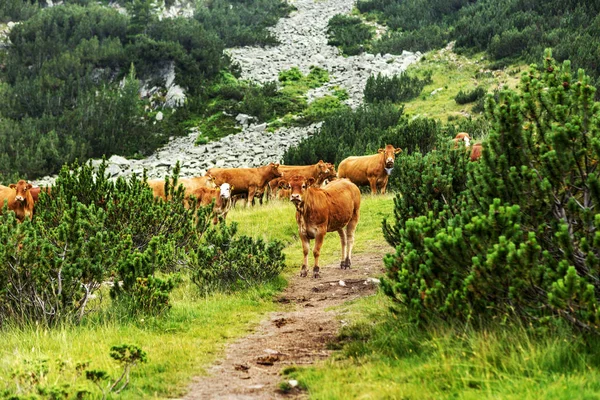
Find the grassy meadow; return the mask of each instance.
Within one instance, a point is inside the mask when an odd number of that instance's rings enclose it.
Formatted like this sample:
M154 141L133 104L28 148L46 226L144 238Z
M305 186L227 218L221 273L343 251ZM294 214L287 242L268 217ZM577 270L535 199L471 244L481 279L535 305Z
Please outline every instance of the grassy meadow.
M114 379L122 372L122 368L108 356L111 345L135 344L147 352L148 361L133 368L130 385L117 397L125 399L152 398L170 398L184 394L193 376L205 374L205 368L222 354L227 343L247 334L268 313L283 307L271 301L273 297L286 286L286 279L282 277L266 286L240 292L205 295L199 294L197 288L184 277L183 283L173 292L171 310L161 317L119 320L108 314L91 315L82 325L50 329L33 326L27 329L9 327L0 332L0 387L27 394L34 384L50 387L65 385L92 393L93 398L101 397L101 391L77 371L77 363L89 363L89 369L105 370ZM239 206L231 211L228 220L238 222L239 234L282 240L287 246L285 251L289 275L298 273L302 258L301 244L298 240L294 206L286 201L272 201L263 206L248 208ZM382 256L391 249L385 244L381 231L381 219L391 214L393 206L392 196L374 197L367 195L363 197L361 218L357 230L355 253L381 251ZM340 251L339 235L333 233L326 236L322 254L322 266L338 260Z

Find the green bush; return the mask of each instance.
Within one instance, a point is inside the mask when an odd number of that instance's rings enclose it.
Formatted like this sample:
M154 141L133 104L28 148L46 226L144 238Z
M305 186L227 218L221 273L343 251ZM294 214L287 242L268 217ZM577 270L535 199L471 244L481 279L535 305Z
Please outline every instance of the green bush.
M216 290L232 290L245 288L272 280L280 274L285 266L285 259L282 252L284 245L278 241L266 243L260 239L254 239L246 236L236 237L237 228L235 224L228 226L221 224L219 229L207 231L205 241L210 244L197 246L191 253L188 265L191 275L191 279L204 293Z
M600 323L600 314L596 294L599 290L600 254L595 234L600 220L596 211L600 200L600 187L596 165L600 157L600 104L592 102L596 90L581 69L576 78L572 76L569 62L558 66L548 53L542 68L533 67L521 77L520 93L502 91L498 104L489 96L487 113L492 122L488 140L484 144L483 158L478 162L469 164L465 191L456 197L439 213L427 212L428 206L416 200L422 214L411 219L399 220L406 208L400 198L396 202L396 229L387 232L388 241L396 245L396 254L385 259L387 271L383 287L386 293L403 304L414 319L440 318L481 323L493 319L519 318L536 325L557 319L582 329L597 331ZM423 187L420 191L427 193L429 188ZM425 201L433 196L430 192Z
M327 95L322 97L317 98L310 103L306 110L303 111L302 117L308 122L316 122L321 121L343 109L349 107L342 103L338 97Z
M341 14L337 14L329 20L327 32L329 36L328 44L339 47L344 55L355 55L360 54L372 39L374 35L373 28L363 23L362 19Z
M471 91L465 92L464 93L461 89L454 99L457 104L465 104L472 103L484 98L486 93L485 89L481 87L477 87Z
M383 76L380 72L377 76L371 75L368 79L364 91L364 101L370 103L389 101L395 103L408 101L419 96L425 86L431 83L431 74L429 74L423 79L403 73L399 75L395 75L391 77Z
M106 164L101 164L96 173L90 165L74 165L72 171L64 167L51 191L51 196L41 193L33 220L18 224L12 212L2 211L0 230L0 326L9 323L23 325L34 323L52 326L62 323L80 322L90 310L89 301L105 281L113 280L114 284L110 292L115 311L129 314L147 313L155 315L169 309L169 294L179 279L173 273L189 260L197 260L196 254L209 251L216 246L232 246L229 255L254 254L257 258L250 264L256 271L249 281L254 283L262 270L265 274L282 265L281 245L274 243L253 242L244 236L233 238L235 230L224 225L214 228L211 223L212 207L185 207L183 187L176 188L178 167L167 187L171 201L167 202L155 197L144 181L133 176L128 180L120 178L115 182L109 181L105 173ZM224 275L215 275L206 281L218 287ZM205 268L205 264L195 264L198 269ZM271 276L260 275L263 280Z

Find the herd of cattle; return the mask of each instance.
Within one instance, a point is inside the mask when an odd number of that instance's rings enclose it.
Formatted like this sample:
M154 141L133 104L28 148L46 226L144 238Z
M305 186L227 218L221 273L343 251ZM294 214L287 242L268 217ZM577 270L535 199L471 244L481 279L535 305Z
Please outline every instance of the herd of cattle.
M213 205L213 222L217 223L220 217L224 219L238 198L246 198L247 205L254 204L254 199L259 198L261 203L264 195L270 199L288 199L295 205L297 223L304 254L301 276L306 276L311 239L315 240L313 251L314 260L313 277L319 277L319 254L326 232L336 232L340 235L342 251L340 268L350 268L355 229L358 222L361 196L358 186L370 186L372 195L378 192L384 194L395 163L395 156L402 150L389 144L373 155L348 157L339 164L337 173L333 164L322 161L309 166L292 166L273 163L257 168L213 168L208 170L204 176L179 179L178 183L184 187L186 205L194 199L201 205ZM19 222L32 217L35 203L42 189L22 180L7 187L0 185L0 204L7 203L8 209L14 211ZM471 147L470 159L475 162L481 155L481 144L470 145L471 137L462 131L453 139L456 148L462 140L467 148ZM147 182L155 196L167 200L164 180L152 180ZM46 192L51 196L51 188L45 188Z

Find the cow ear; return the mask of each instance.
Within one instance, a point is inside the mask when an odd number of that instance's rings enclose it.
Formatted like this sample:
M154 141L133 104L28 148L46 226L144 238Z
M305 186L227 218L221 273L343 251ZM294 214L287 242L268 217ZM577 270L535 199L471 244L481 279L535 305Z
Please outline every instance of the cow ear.
M233 191L235 187L232 185L230 187L230 191Z
M321 164L325 162L323 160L318 160L320 161L317 163Z
M280 164L278 163L274 163L273 166L274 169L279 167Z
M26 185L26 189L28 189L28 190L32 188L33 187L31 183L29 183Z
M383 148L379 148L381 149L378 149L378 153L384 153L385 150Z
M11 184L8 186L12 189L16 189L16 184Z
M310 177L306 182L308 186L312 186L315 182L315 179L312 177Z
M403 151L402 150L401 148L396 148L395 150L395 154L398 154Z

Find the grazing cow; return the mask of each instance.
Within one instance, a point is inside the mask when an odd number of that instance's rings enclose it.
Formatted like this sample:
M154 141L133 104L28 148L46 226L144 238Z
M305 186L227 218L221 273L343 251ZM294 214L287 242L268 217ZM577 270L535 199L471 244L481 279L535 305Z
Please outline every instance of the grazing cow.
M231 197L232 188L229 183L222 183L218 189L205 187L201 187L194 190L190 195L193 196L197 199L199 205L206 206L210 204L214 201L215 203L213 209L213 223L218 224L218 217L223 217L225 220L227 214L231 208L232 204L232 195Z
M332 182L324 188L316 188L312 186L315 178L305 178L301 176L294 176L288 181L291 188L290 200L296 207L296 217L299 233L302 243L304 258L301 273L303 277L307 275L308 255L310 248L310 239L315 239L313 253L314 259L313 278L319 277L319 262L320 250L326 233L336 231L340 235L342 250L340 268L345 269L351 268L351 257L354 240L354 232L359 219L359 213L361 197L359 188L348 179L340 179Z
M454 142L454 148L458 148L458 146L459 142L463 141L466 148L467 147L468 148L470 146L471 138L468 133L464 132L459 132L452 141Z
M8 209L14 212L18 220L22 222L27 217L31 220L33 216L34 202L31 192L32 185L24 180L20 180L17 184L10 184L9 187L0 186L0 206L3 206L6 201L8 205Z
M185 196L188 197L195 190L202 187L213 188L217 187L215 186L212 176L208 175L199 177L185 178L178 178L178 185L183 185L185 189ZM159 197L166 201L165 191L164 193L165 184L165 180L151 180L147 182L149 186L152 190L155 197Z
M481 157L483 148L481 143L478 143L473 145L471 150L470 161L476 161Z
M377 154L366 156L355 156L344 159L340 164L338 168L338 174L339 178L347 178L358 186L370 184L371 194L376 194L378 186L381 188L381 194L385 194L389 176L392 172L395 161L395 155L403 151L399 148L395 148L391 145L387 145L384 149L379 149Z
M218 185L224 183L228 183L233 186L232 195L247 193L248 197L247 201L247 205L251 204L256 193L262 188L266 186L267 182L283 175L279 168L279 164L271 163L268 165L256 168L212 168L206 173L213 176L214 182Z

